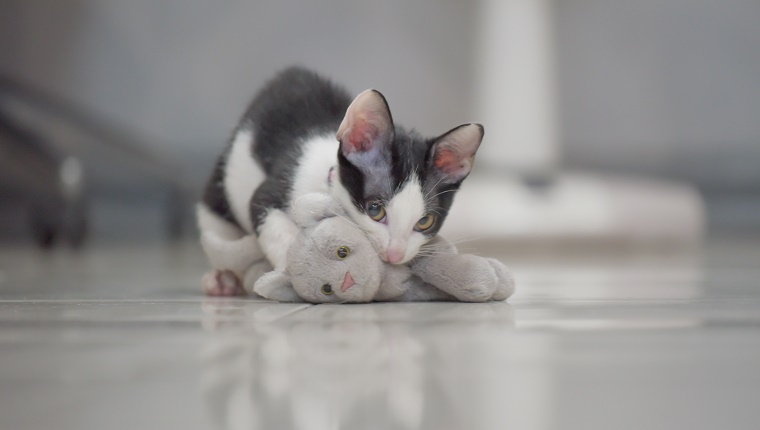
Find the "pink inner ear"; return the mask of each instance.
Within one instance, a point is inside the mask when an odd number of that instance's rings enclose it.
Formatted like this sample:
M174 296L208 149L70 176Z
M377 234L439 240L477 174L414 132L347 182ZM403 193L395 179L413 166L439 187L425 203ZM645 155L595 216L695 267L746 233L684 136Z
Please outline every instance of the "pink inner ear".
M363 118L357 118L355 122L347 132L343 136L343 142L346 147L348 153L356 151L364 152L370 150L372 146L372 141L377 137L378 133L377 128Z
M439 138L433 147L434 152L433 163L436 169L447 175L449 181L459 181L469 174L473 164L474 158L483 136L483 131L482 126L475 124L467 124L458 127L448 132Z
M448 174L452 173L456 168L461 167L457 165L459 164L459 160L457 156L453 151L442 149L436 154L435 163L436 168L441 170Z
M471 164L470 158L473 156L462 156L451 150L445 149L439 149L437 152L434 162L436 168L448 175L458 179L460 177L466 175L469 171Z
M366 90L357 96L349 107L343 120L339 127L337 137L342 143L342 149L345 154L356 152L369 152L378 144L388 143L392 140L393 130L393 123L385 100L381 94L374 90Z

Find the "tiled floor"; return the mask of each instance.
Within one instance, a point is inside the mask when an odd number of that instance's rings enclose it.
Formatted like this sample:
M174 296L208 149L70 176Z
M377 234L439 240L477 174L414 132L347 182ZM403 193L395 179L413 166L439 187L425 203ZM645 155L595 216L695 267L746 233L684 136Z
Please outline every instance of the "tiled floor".
M28 249L0 248L0 429L417 429L760 429L760 241L715 242L703 249L590 250L576 247L499 251L498 256L511 265L518 281L518 294L508 303L472 304L430 303L318 306L279 304L252 300L210 299L199 296L198 278L206 266L196 246L104 248L78 255L66 252L44 255Z

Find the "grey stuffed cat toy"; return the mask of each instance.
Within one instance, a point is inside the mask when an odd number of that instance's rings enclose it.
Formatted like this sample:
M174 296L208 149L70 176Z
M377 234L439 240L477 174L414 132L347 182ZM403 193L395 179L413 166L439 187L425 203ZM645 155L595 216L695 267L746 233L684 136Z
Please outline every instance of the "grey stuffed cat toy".
M514 292L514 281L504 265L496 260L471 255L457 254L455 247L439 236L428 245L435 250L435 255L417 257L407 265L390 265L381 261L370 241L362 231L342 214L338 205L330 196L322 194L309 194L298 199L292 206L292 217L302 229L296 241L288 250L286 270L282 272L273 271L265 259L246 261L246 250L252 238L248 236L238 240L227 240L207 234L202 235L201 242L216 269L231 272L244 281L244 287L268 299L286 302L337 303L356 303L374 301L414 301L457 300L471 302L507 299Z
M496 260L471 255L457 254L455 247L439 236L430 244L435 250L434 256L420 256L405 266L391 265L382 262L365 234L342 215L336 203L329 195L311 194L299 198L293 205L292 216L302 229L297 240L288 250L288 262L285 272L274 272L268 262L257 257L248 258L247 250L253 237L230 240L207 234L202 235L201 242L216 269L233 274L244 281L246 289L269 299L286 302L335 303L381 301L417 301L456 300L474 302L507 299L514 291L514 281L504 265Z
M333 217L319 221L313 226L305 227L288 252L286 272L269 272L256 281L253 290L260 295L274 300L292 302L304 301L314 303L355 303L375 301L423 301L456 300L471 302L483 302L491 300L504 300L514 292L514 281L501 262L472 255L457 255L455 249L442 238L436 239L441 247L435 256L419 256L406 267L384 263L377 255L369 240L349 221L341 217Z

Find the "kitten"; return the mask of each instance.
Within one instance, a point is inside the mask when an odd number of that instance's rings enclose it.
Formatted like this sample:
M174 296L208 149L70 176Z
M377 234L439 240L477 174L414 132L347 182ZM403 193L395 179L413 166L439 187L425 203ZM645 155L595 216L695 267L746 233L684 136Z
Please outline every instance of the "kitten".
M281 72L261 90L247 110L229 145L219 158L198 208L199 226L202 233L208 232L231 240L253 233L257 235L261 253L280 271L284 268L287 248L299 230L289 216L289 203L305 193L322 192L331 194L349 215L350 219L365 231L381 258L388 263L403 264L412 259L424 244L436 235L446 218L455 193L471 170L475 155L483 136L483 127L478 124L463 124L435 138L426 138L394 124L386 99L376 90L365 90L352 101L347 92L309 70L295 67ZM209 294L237 294L240 286L230 287L229 279L218 272L209 278L206 287Z

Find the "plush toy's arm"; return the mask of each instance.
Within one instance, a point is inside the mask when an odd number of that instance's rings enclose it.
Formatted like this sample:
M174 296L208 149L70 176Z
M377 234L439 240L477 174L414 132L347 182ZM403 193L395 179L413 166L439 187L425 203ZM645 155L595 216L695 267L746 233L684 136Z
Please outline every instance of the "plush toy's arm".
M405 291L402 295L395 297L389 301L411 302L428 301L456 301L455 297L430 284L423 281L418 277L413 275L403 282Z
M425 282L434 286L462 301L473 302L481 302L491 300L505 300L514 290L514 282L504 266L498 261L467 254L460 254L456 255L441 255L419 258L414 260L411 266L412 272Z
M324 193L309 193L301 196L294 200L291 205L291 216L296 223L301 228L305 228L323 219L335 216L342 215L343 211L339 203L329 195Z
M379 288L375 296L374 301L398 301L402 302L423 301L447 301L456 300L453 296L423 281L418 277L412 274L412 270L408 267L403 265L392 265L386 264L384 267L383 279Z
M427 243L422 246L421 250L426 251L431 254L435 255L446 254L457 254L458 251L454 244L447 239L442 236L438 235L431 240Z

